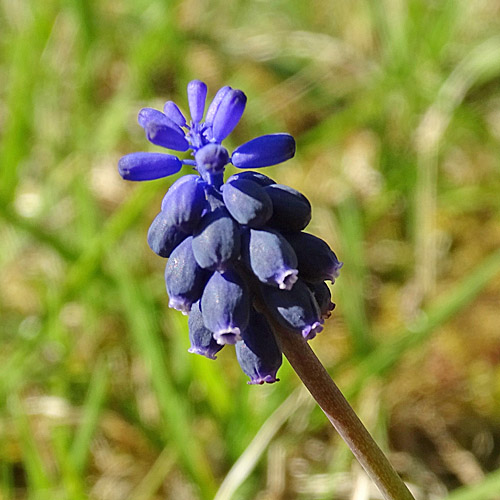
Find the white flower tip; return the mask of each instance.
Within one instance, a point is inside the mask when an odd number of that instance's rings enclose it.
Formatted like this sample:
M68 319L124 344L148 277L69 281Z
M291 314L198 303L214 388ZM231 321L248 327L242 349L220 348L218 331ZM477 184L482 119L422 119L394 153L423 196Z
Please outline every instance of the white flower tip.
M278 280L278 285L280 289L285 290L291 290L293 286L298 280L298 270L290 269L291 270L284 271Z

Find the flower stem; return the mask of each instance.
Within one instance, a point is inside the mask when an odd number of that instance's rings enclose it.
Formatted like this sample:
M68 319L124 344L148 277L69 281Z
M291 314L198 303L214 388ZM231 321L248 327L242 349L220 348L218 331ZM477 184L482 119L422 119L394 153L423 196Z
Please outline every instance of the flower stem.
M339 389L308 344L299 334L287 330L268 317L273 327L278 343L293 368L332 424L351 450L359 462L376 485L386 500L414 500L413 496L360 420Z
M276 321L266 305L260 292L260 287L254 276L246 270L244 266L239 266L237 270L245 276L249 285L254 293L254 306L265 315L274 332L277 341L282 351L297 374L339 434L349 447L358 461L378 488L385 500L415 500L413 496L365 427L313 351L307 342L299 333L289 330Z

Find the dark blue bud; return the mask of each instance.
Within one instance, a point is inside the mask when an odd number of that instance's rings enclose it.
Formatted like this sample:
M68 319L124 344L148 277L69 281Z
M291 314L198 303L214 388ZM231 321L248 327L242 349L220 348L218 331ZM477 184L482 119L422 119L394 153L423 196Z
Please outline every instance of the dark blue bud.
M277 322L286 328L301 333L306 340L310 340L323 329L322 325L324 321L321 317L318 305L311 291L303 281L299 279L295 284L291 290L283 290L273 287L262 285L261 290L262 296L267 308Z
M165 211L161 211L154 219L148 231L147 240L150 247L156 254L162 257L167 258L171 255L172 251L189 235L178 227L171 224L170 217Z
M167 291L170 298L169 307L180 311L184 314L188 314L191 309L192 304L201 298L204 286L208 278L209 273L198 265L194 257L192 247L192 237L190 236L183 241L174 249L169 258L165 270L165 279Z
M279 133L261 136L253 139L239 146L233 153L231 161L237 168L259 168L278 164L287 160L293 157L295 153L295 140L291 135L283 133Z
M287 233L286 238L294 249L298 259L299 276L306 281L317 282L328 280L334 283L339 274L340 269L343 265L338 260L335 254L325 241L311 234L303 232Z
M241 334L248 324L250 307L249 292L246 285L239 275L233 270L228 270L222 273L216 271L208 281L203 292L201 303L201 309L205 326L214 333L215 340L220 344L234 344L237 340L241 340Z
M240 234L239 227L229 214L225 208L221 207L204 215L201 220L194 234L193 243L194 256L201 267L213 270L223 270L227 267L229 263L237 259L240 253Z
M227 93L232 90L230 86L225 86L219 89L211 103L208 108L206 115L205 124L210 127L212 127L214 118L222 100Z
M210 359L216 359L216 353L220 351L224 346L217 343L214 338L212 331L208 330L204 325L200 306L200 301L196 301L192 306L188 319L189 337L192 346L188 350L188 352L202 355Z
M311 205L305 196L296 190L288 186L279 184L272 184L264 188L271 199L273 203L273 214L268 223L268 225L283 231L299 231L305 228L311 219Z
M327 319L331 316L331 312L335 308L335 304L331 300L331 293L329 288L325 282L319 282L315 283L307 283L307 285L312 291L320 310L321 316L323 319Z
M272 203L270 198L265 191L262 186L252 181L243 179L236 179L223 185L222 188L223 199L226 207L234 219L241 224L253 227L262 227L272 215Z
M176 124L180 127L184 127L187 125L186 120L183 114L180 110L178 106L172 101L167 101L164 106L163 110L165 115Z
M191 116L193 123L199 123L202 119L204 111L207 92L207 87L205 83L198 80L194 80L188 83L187 89L188 101Z
M248 375L251 380L248 384L255 384L272 383L278 381L276 377L277 372L282 362L282 354L277 344L273 333L265 317L251 307L249 324L242 334L242 341L236 342L236 353L237 359L244 373Z
M242 257L244 262L261 282L281 289L290 290L298 279L297 260L296 256L292 248L285 238L275 231L270 229L250 229L244 233L243 237L242 252Z
M207 204L205 196L205 192L198 175L188 175L180 178L170 187L162 201L162 211L166 212L168 218L171 224L181 228L190 234L195 229L199 222L203 211Z
M223 141L233 130L239 121L245 108L246 102L246 96L242 91L238 90L230 89L225 94L216 110L212 126L212 135L214 140L219 143Z
M232 182L235 180L241 180L243 179L252 181L264 187L273 184L277 184L274 180L263 174L259 172L251 171L244 171L235 174L228 178L227 182Z
M210 184L214 184L212 181L212 176L219 176L222 180L223 171L229 160L229 156L227 150L220 145L211 143L204 146L198 150L195 154L196 168L205 181Z
M119 160L118 167L119 172L122 177L127 180L138 181L142 181L158 179L177 173L182 167L182 162L175 156L167 154L157 153L138 152L125 155Z

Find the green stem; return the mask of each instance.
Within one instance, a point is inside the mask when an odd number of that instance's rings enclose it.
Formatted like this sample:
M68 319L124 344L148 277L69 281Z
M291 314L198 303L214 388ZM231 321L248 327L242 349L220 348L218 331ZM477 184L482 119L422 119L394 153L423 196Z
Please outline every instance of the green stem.
M295 332L289 331L268 318L272 323L276 337L284 354L297 374L337 431L349 447L359 462L376 485L386 500L414 500L414 498L379 447L373 439L328 373L305 340Z

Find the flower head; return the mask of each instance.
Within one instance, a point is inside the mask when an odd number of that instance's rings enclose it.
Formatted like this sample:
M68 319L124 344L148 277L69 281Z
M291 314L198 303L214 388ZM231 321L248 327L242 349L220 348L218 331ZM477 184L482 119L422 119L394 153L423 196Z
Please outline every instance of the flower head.
M294 156L295 140L288 134L273 134L261 136L241 145L231 155L221 143L238 124L246 104L245 94L228 86L220 88L205 113L207 87L202 81L194 80L188 84L189 121L174 102L168 100L162 111L146 107L139 112L138 121L149 141L156 145L179 152L191 151L192 159L181 159L171 154L139 152L126 155L119 162L119 171L124 179L138 181L156 179L177 173L186 164L198 173L183 176L173 183L163 199L160 211L152 223L148 233L148 243L155 253L168 259L165 270L165 281L171 307L189 316L188 323L191 346L189 351L214 359L217 352L226 344L235 345L237 359L252 384L275 383L282 356L268 318L308 340L321 331L334 306L325 280L334 281L341 266L334 253L325 242L303 231L311 219L311 205L304 195L292 188L279 184L260 172L244 171L231 176L224 184L224 171L228 162L239 168L261 168L282 162Z
M151 108L144 108L139 112L138 119L139 125L143 127L148 140L155 145L181 152L190 150L194 159L182 160L170 154L137 152L124 156L119 163L119 171L124 179L137 181L157 179L179 172L183 164L194 166L206 183L220 187L222 183L224 168L230 162L238 168L258 168L278 164L294 156L295 150L295 140L288 134L271 134L258 137L238 147L231 156L221 143L231 133L238 123L245 109L246 97L242 91L226 86L219 90L209 106L203 122L207 91L206 85L197 79L188 84L188 101L191 118L189 123L179 108L172 100L166 103L162 112Z

